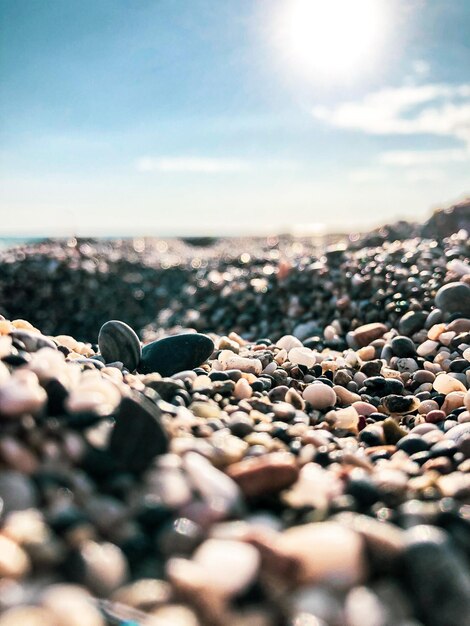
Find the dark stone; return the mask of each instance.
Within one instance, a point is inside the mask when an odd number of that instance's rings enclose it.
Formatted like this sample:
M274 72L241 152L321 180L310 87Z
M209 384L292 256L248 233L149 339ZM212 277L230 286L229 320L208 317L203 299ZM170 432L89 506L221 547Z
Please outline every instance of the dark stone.
M463 317L470 317L470 286L461 282L453 282L441 287L436 294L435 301L437 307L448 313L461 313Z
M109 445L109 452L122 468L128 471L137 473L146 470L157 455L163 454L168 451L168 436L160 421L161 410L152 400L139 392L134 391L131 396L123 398L119 407L114 428L111 434Z
M64 403L68 395L68 391L64 385L57 379L52 379L44 385L44 387L48 397L48 415L55 416L61 415L65 412Z
M202 364L212 353L214 349L214 343L208 336L197 333L185 333L178 335L172 336L152 342L144 346L142 352L142 357L139 369L140 373L146 373L157 372L164 376L170 376L178 372L185 370L190 370Z
M429 313L422 311L408 311L400 320L398 325L398 329L401 334L410 336L422 329L425 323Z
M177 392L185 389L183 384L179 381L169 378L165 379L146 382L145 385L155 390L163 400L170 402Z
M409 434L402 438L397 444L397 448L406 452L407 454L412 455L419 452L427 451L429 447L428 443L421 437L419 435Z
M358 504L362 508L367 508L371 506L376 502L377 502L380 496L378 489L369 478L354 478L348 482L345 493L353 496Z
M36 507L38 502L38 496L36 488L33 482L25 475L19 472L2 469L0 473L0 512L4 515L14 511L20 511Z
M382 404L385 409L388 413L393 414L403 415L412 412L417 409L420 403L415 396L410 395L406 396L402 396L394 394L392 394L382 398Z
M406 547L403 555L401 575L410 592L409 596L414 605L419 619L428 626L470 626L470 575L463 557L459 555L444 532L434 526L420 525L406 531Z
M380 397L391 394L400 394L403 390L403 385L402 381L394 378L386 378L382 376L374 376L366 379L363 383L366 389L366 393L372 396L378 396Z
M50 339L40 334L24 330L16 330L10 333L12 339L20 340L24 345L25 349L29 352L34 352L44 347L48 347L53 349L57 349L57 345Z
M139 364L142 352L141 345L138 336L132 328L123 322L118 320L110 320L101 327L98 338L98 344L102 355L106 363L121 362L130 371L134 371Z
M411 357L415 356L416 352L416 347L413 341L408 337L402 336L398 336L391 340L391 347L394 354L398 357L402 358Z

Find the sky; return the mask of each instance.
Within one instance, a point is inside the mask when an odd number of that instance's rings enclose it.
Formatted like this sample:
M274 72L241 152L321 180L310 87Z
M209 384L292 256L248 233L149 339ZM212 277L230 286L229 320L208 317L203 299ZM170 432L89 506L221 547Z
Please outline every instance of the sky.
M228 235L286 232L358 231L398 219L422 220L434 209L470 195L470 1L464 0L200 0L0 0L0 235Z

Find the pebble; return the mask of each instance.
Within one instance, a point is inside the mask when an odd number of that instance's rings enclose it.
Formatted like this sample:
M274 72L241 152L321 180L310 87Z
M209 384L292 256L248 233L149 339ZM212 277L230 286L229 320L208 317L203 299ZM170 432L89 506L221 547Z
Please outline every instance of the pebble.
M249 358L236 355L230 351L224 350L219 355L219 361L227 371L232 369L247 373L258 375L263 371L263 366L260 360L256 358Z
M352 335L355 342L359 347L364 347L368 345L373 341L382 337L386 333L388 329L384 324L380 323L371 323L359 327L354 330Z
M71 557L69 565L70 571L77 580L85 584L95 593L99 596L105 597L122 585L128 579L128 565L122 551L114 544L107 542L101 543L93 541L85 541L80 546L75 555Z
M211 355L214 350L214 343L208 336L197 333L183 333L183 334L167 337L147 344L143 346L141 359L138 370L142 373L158 372L163 376L171 376L184 370L190 370L202 364Z
M2 502L3 515L13 511L20 511L32 508L37 505L38 496L34 484L29 477L17 471L3 470L0 473L0 498Z
M337 397L335 391L327 385L323 383L314 383L306 387L303 392L303 399L309 402L314 409L324 409L335 405Z
M25 551L14 541L4 535L0 535L0 578L20 579L26 576L31 567L30 561Z
M314 352L308 348L302 347L293 347L288 353L288 359L294 364L298 365L302 365L310 369L310 368L314 366L316 362L316 358Z
M205 583L215 593L230 597L239 594L252 584L256 577L260 566L260 556L257 549L248 544L234 541L217 539L208 539L197 549L193 556L194 562L201 567Z
M288 560L292 563L289 568L288 575L292 582L302 585L325 584L340 589L347 589L362 582L367 574L367 565L364 549L364 541L355 531L335 522L324 522L322 523L312 523L293 527L276 536L272 567L273 573L281 572L283 568L282 560ZM280 556L275 558L278 551Z
M298 478L299 471L294 459L291 455L284 453L272 453L256 458L246 459L237 463L232 464L228 469L228 475L237 483L244 494L249 497L258 497L265 494L276 493L291 486Z
M458 626L469 623L470 609L470 576L462 558L448 540L444 532L437 528L425 525L419 525L406 531L405 538L406 545L403 558L403 575L406 582L411 588L413 592L413 598L419 618L431 626L440 626L444 624L451 624Z
M327 250L322 257L307 238L252 241L227 245L222 240L202 249L176 240L147 240L123 242L46 242L0 252L0 301L3 314L14 308L32 320L0 318L0 395L16 384L9 401L20 407L6 412L0 403L0 534L17 564L0 583L0 622L12 611L21 611L16 626L27 624L24 608L48 626L115 623L148 624L269 626L309 619L309 623L364 625L419 623L450 623L469 612L462 598L469 567L463 557L469 550L466 504L470 493L470 322L463 311L435 308L435 294L460 276L459 291L470 281L455 270L469 264L468 229L437 234L442 224L434 216L426 227L394 225ZM135 365L123 353L141 348L124 328L116 331L122 353L104 356L105 348L92 342L97 328L116 329L116 301L121 315L137 329L148 353L168 369ZM410 539L410 532L422 523L445 539ZM23 292L33 272L42 278L26 300ZM441 588L460 610L450 611L450 600L437 606ZM24 388L42 401L26 406ZM207 353L196 356L196 343L203 342ZM430 589L434 600L423 599Z
M391 347L394 354L400 358L413 357L416 353L416 347L413 341L409 337L403 336L397 336L392 339L391 343Z
M446 394L450 394L452 392L467 392L466 388L463 383L448 374L441 374L436 377L433 383L433 388L440 393Z
M460 313L465 317L470 317L470 285L460 282L454 282L443 286L437 291L435 299L436 306L447 313Z
M131 396L122 398L115 420L109 443L109 453L116 462L125 469L132 472L141 472L148 468L157 456L168 451L168 436L161 422L161 411L157 404L139 392L134 392Z
M17 418L26 414L38 414L44 407L47 400L47 395L43 388L39 385L37 376L32 371L22 370L14 373L0 388L0 416L11 418Z
M98 343L100 351L106 363L110 363L118 361L122 363L131 372L135 370L139 365L142 353L141 345L138 336L132 328L123 322L118 320L110 320L101 327L98 337Z

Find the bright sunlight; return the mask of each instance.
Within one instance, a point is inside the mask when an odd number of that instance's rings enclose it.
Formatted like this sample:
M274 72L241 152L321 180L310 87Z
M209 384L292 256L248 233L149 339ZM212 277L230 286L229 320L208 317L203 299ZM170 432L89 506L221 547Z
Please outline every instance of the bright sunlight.
M388 9L391 5L382 0L288 0L283 4L279 24L279 32L282 40L281 44L291 63L300 70L323 79L331 80L342 77L359 74L373 65L383 45L390 16Z

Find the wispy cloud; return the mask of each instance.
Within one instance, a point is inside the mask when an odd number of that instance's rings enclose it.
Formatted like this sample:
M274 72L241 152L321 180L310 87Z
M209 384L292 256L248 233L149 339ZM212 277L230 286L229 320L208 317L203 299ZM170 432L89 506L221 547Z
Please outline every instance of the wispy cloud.
M139 159L135 162L135 168L141 172L180 173L214 174L261 171L263 170L286 171L292 171L300 169L304 164L295 161L279 159L262 159L256 160L221 157L188 157L184 156L170 157L153 157L147 156Z
M445 136L460 140L470 145L470 84L451 85L447 84L426 84L417 86L406 86L385 88L368 94L360 100L342 103L334 107L317 106L312 111L313 116L317 119L338 128L356 130L375 135L423 135Z
M137 161L136 166L137 170L144 172L185 173L193 173L212 174L243 171L244 170L250 169L250 163L244 160L223 158L209 158L199 157L195 158L181 157L163 157L159 158L147 157L143 157Z
M415 150L403 150L387 151L379 155L379 162L385 165L404 167L430 165L442 165L450 163L464 162L470 160L470 150L464 149L456 148L454 149L424 150L417 151Z

